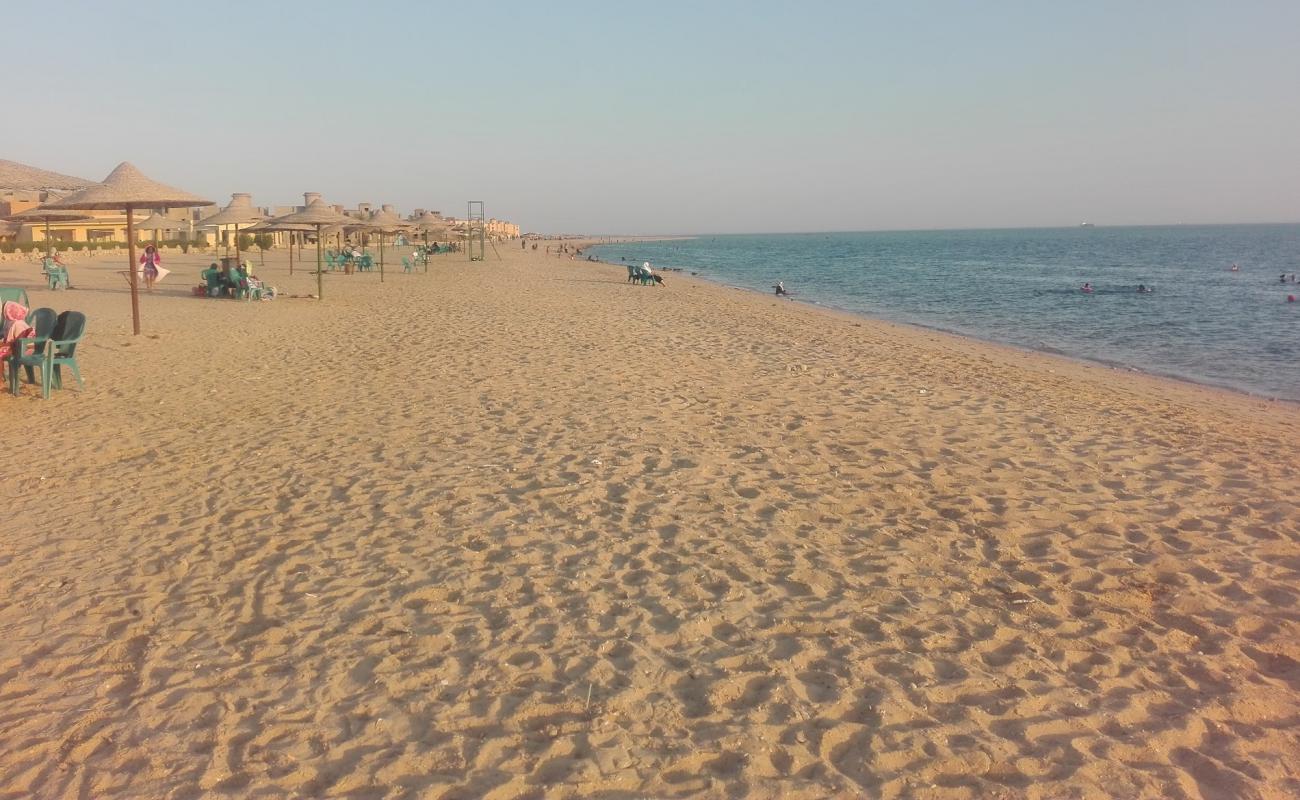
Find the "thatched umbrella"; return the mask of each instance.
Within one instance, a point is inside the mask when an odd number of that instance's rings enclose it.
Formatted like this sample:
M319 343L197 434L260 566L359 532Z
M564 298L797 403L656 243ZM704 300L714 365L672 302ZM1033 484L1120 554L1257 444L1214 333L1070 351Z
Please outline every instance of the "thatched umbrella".
M248 225L264 220L265 216L251 204L251 195L247 193L233 193L230 203L216 214L201 220L197 224L204 227L224 227L228 225L233 225L237 261L242 261L242 255L238 239L240 225Z
M430 233L435 234L435 242L440 238L450 239L451 230L444 218L431 212L426 212L413 222L415 228L423 233L424 243L427 251ZM425 261L425 272L428 272L428 260L426 254Z
M322 229L328 226L341 226L349 224L352 220L336 211L317 197L302 211L296 212L273 219L271 223L277 225L311 225L317 233L317 266L318 300L323 299Z
M158 240L158 232L161 230L179 230L185 227L182 222L164 217L159 212L155 211L149 218L142 222L135 225L135 230L146 230L153 231L153 243L157 248Z
M126 213L128 248L128 274L130 279L134 335L140 333L138 286L133 211L137 208L160 208L189 207L213 205L213 202L151 180L129 163L123 162L117 166L101 184L88 187L48 204L51 209L122 210Z
M381 282L384 282L384 234L389 233L396 233L407 228L407 224L393 212L385 208L374 213L366 222L366 227L379 233L380 245L380 264Z
M47 258L52 255L52 243L49 226L51 221L70 221L92 219L91 215L73 210L62 210L42 207L38 207L15 214L5 218L11 221L33 223L39 221L44 222L45 238L47 245Z
M293 275L293 256L294 244L292 237L293 232L310 232L315 230L314 226L308 225L278 224L273 220L265 220L254 224L244 229L246 233L255 233L288 232L291 236L289 246L289 274Z

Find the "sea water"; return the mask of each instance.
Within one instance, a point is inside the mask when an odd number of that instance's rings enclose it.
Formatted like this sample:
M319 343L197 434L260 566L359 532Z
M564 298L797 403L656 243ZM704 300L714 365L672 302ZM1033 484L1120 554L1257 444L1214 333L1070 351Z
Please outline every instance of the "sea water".
M1280 283L1279 276L1300 272L1300 225L1121 227L702 236L686 239L598 245L589 250L600 259L617 264L650 262L658 268L678 268L724 284L770 293L778 280L800 300L879 318L937 328L979 338L1292 401L1300 401L1300 303L1287 303L1287 294L1300 295L1300 285ZM1086 281L1095 288L1090 295L1079 290ZM1151 294L1138 294L1139 284L1154 288Z

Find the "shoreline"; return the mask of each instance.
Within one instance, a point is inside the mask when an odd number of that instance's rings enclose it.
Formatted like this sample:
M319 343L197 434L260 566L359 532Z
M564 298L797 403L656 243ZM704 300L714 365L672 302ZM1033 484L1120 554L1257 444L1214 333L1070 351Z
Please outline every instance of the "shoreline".
M1072 362L1102 367L1121 373L1145 376L1149 378L1221 392L1290 407L1300 412L1300 398L1271 396L1242 387L1217 383L1208 380L1140 368L1123 362L1090 357L1053 349L1043 349L990 338L916 321L887 319L867 312L843 308L813 300L803 299L796 295L784 299L802 305L877 323L900 326L938 333L982 344L1008 348L1015 351L1057 358ZM750 293L761 297L774 298L771 294L752 288L729 283L711 277L699 271L692 273L685 268L675 268L675 274L698 278L715 286ZM627 267L625 263L606 261L597 256L597 262L613 266ZM629 239L618 243L632 243L640 241L656 241L649 239ZM591 246L598 246L602 243L594 242Z

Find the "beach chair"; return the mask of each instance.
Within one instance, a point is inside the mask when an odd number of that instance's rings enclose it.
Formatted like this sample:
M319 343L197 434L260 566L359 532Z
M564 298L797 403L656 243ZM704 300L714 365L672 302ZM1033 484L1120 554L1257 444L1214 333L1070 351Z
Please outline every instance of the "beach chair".
M58 314L52 308L40 308L29 311L25 321L34 329L31 335L15 340L13 352L6 360L9 370L9 381L11 393L17 394L18 370L20 366L25 368L29 383L35 383L33 365L43 359L45 346L56 325Z
M52 290L63 289L68 289L70 285L70 280L68 272L66 268L52 263L45 268L44 273L47 279L48 288Z
M69 278L67 268L56 263L52 257L42 257L42 272L47 280L48 288L52 290L63 289L69 288Z
M413 265L411 260L408 256L403 256L402 259L403 270L405 273L409 273L413 272Z
M43 352L11 357L10 388L14 395L19 394L17 367L25 367L30 380L34 383L33 368L41 368L42 398L49 399L51 387L62 389L61 368L66 365L71 369L79 388L84 388L75 356L76 347L84 335L86 317L82 312L66 311L59 314L48 339L44 343Z
M84 313L73 311L66 311L59 314L55 327L46 345L42 367L42 398L49 399L51 387L62 390L61 367L69 366L80 390L85 388L75 356L76 347L84 336L86 317Z
M324 255L329 271L335 271L339 266L339 258L334 253L327 251Z
M0 287L0 306L4 302L11 301L18 302L26 308L30 308L30 302L25 289L18 287Z
M639 282L639 268L629 263L627 266L628 275L627 282L631 283L635 283Z

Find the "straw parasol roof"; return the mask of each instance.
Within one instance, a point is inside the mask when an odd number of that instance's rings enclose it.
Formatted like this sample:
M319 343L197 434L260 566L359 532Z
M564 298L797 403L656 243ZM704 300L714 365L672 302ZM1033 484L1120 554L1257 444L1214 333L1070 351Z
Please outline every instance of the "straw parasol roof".
M52 253L53 243L50 233L50 221L72 221L89 219L93 217L83 211L55 209L44 207L36 207L10 216L5 218L19 224L19 230L23 223L33 224L43 222L47 246L46 250L47 256Z
M279 232L310 232L315 231L315 227L311 225L301 224L283 224L278 222L274 219L265 219L242 229L242 231L246 233Z
M300 224L313 226L317 234L317 300L323 299L322 230L329 226L345 226L352 220L338 212L318 197L310 202L304 210L288 214L271 220L271 224L282 225L287 224L296 225Z
M451 226L445 218L430 212L426 212L415 220L412 224L416 229L427 235L432 234L434 239L450 239L452 232Z
M372 214L360 227L368 228L379 233L380 249L380 279L382 283L385 279L384 234L395 233L408 227L407 223L392 211L387 208L382 209Z
M188 227L185 221L172 219L162 216L159 212L154 212L149 218L142 222L138 223L134 226L137 230L182 230Z
M279 223L272 219L265 219L243 229L245 233L255 234L277 232L311 232L317 230L314 226L305 224ZM293 240L291 236L288 250L290 275L294 274L294 265Z
M21 223L25 222L30 223L56 221L70 221L92 219L91 215L75 210L57 209L45 207L36 207L9 216L4 219Z
M346 226L352 223L352 219L336 211L321 199L317 198L310 203L304 210L288 214L271 220L274 224L305 224L313 226Z
M372 229L381 231L385 233L391 233L406 229L410 225L393 212L386 209L382 209L372 214L368 221L368 226Z
M200 226L245 225L263 220L267 218L251 204L251 195L244 193L234 193L232 197L230 203L220 211L206 218L199 220L196 224Z
M214 205L211 201L155 181L145 176L135 167L126 161L116 167L102 183L94 184L47 204L49 208L72 209L115 210L140 207L155 208L186 207Z
M121 162L102 183L93 185L48 204L48 208L119 210L125 211L127 224L128 265L134 334L140 334L138 286L139 266L136 261L134 222L132 212L135 208L157 208L202 206L213 205L213 202L149 179L128 162Z
M0 159L0 189L18 191L47 192L63 194L94 185L94 181L49 171L7 160Z

